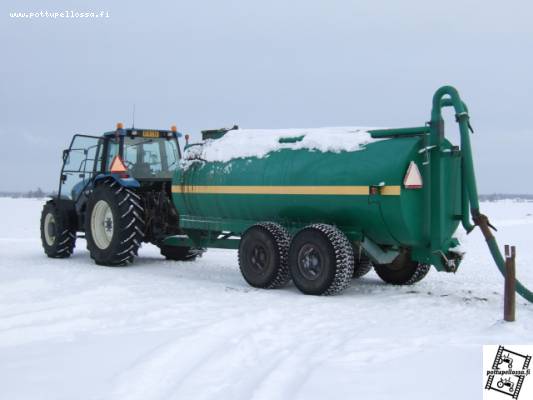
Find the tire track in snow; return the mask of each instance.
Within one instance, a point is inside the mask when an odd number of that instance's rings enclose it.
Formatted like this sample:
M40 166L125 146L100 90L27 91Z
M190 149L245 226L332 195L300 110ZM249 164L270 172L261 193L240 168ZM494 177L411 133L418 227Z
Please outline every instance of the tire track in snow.
M217 323L205 325L190 335L173 340L158 347L137 360L129 369L120 374L113 384L112 394L105 399L146 400L164 398L168 399L177 398L218 398L220 392L231 390L238 396L238 386L228 387L229 377L239 376L234 369L254 370L254 375L261 375L259 370L272 368L270 364L258 367L254 362L257 358L257 344L250 342L249 337L255 335L265 326L272 326L265 334L267 340L273 336L272 329L283 318L274 312L266 312L259 317L255 314L231 317ZM256 377L251 384L245 380L240 384L252 387L246 391L252 390L260 376ZM210 386L205 383L206 379L212 379ZM243 348L243 343L247 343Z
M266 375L263 378L247 399L254 400L265 400L292 399L306 380L310 372L317 363L315 360L310 360L309 356L316 349L316 345L312 344L306 344L304 345L296 345L294 349L285 357Z
M250 331L233 340L227 345L215 351L207 361L192 368L187 375L172 391L172 398L179 399L186 399L193 398L198 400L219 399L248 400L262 380L277 368L287 351L276 346L265 346L257 338L258 334Z

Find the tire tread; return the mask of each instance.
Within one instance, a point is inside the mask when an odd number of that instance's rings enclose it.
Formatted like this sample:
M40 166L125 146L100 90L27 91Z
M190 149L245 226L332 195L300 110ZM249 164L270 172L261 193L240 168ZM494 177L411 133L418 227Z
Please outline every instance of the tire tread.
M334 277L328 288L320 295L335 295L340 293L350 285L354 272L354 259L353 246L343 232L335 226L322 223L315 223L303 229L317 230L322 233L327 239L331 245L335 254L335 262L336 268Z
M277 223L271 222L261 222L251 226L248 230L254 228L258 228L263 230L273 238L279 256L280 264L273 279L265 285L261 286L261 288L270 289L280 288L286 285L291 280L288 264L288 255L291 237L288 232L284 227ZM244 277L244 275L242 267L240 251L239 250L238 255L239 268ZM243 236L247 233L245 232Z
M118 210L118 221L114 221L115 229L119 229L119 240L115 247L115 252L104 260L98 258L97 254L101 251L88 237L87 246L91 257L98 265L117 266L131 264L138 253L144 234L144 220L143 218L144 210L140 203L140 197L131 189L124 188L122 185L116 188L117 184L113 179L105 179L99 186L104 186L112 193L115 198L116 206ZM90 222L91 216L87 214L86 221L86 235L90 228Z
M51 258L67 258L72 255L75 247L76 239L76 230L69 226L68 217L64 212L61 212L55 204L53 200L49 200L45 204L42 211L40 225L41 236L43 243L43 247L46 255ZM50 211L54 213L54 216L57 226L61 232L56 239L57 245L52 247L45 245L44 224L45 217Z
M372 270L373 266L372 262L368 256L361 247L354 247L353 252L354 250L354 259L355 261L354 266L354 270L353 279L357 279L362 277Z

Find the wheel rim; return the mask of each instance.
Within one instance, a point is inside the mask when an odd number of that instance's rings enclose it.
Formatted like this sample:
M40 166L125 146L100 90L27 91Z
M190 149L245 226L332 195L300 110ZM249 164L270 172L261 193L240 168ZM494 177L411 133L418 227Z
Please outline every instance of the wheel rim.
M54 215L52 213L48 213L45 218L44 227L45 240L48 246L52 246L55 243L56 239L56 223Z
M108 203L104 200L99 200L94 206L91 217L91 229L92 237L97 247L101 249L106 249L110 244L113 237L114 229L114 221L112 211Z
M251 250L249 258L250 264L254 270L260 274L263 274L266 270L269 263L269 258L268 253L265 247L260 244L256 244Z
M319 251L313 244L307 243L301 247L298 253L298 269L302 276L309 280L315 280L321 275L323 268L322 258Z

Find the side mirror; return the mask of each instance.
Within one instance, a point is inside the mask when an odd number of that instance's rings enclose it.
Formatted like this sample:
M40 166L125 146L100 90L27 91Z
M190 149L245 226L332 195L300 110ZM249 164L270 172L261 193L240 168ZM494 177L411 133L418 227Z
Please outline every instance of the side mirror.
M69 150L68 149L64 149L62 154L63 162L66 162L67 159L69 154Z
M67 179L67 175L66 174L62 174L61 177L61 183L65 183Z

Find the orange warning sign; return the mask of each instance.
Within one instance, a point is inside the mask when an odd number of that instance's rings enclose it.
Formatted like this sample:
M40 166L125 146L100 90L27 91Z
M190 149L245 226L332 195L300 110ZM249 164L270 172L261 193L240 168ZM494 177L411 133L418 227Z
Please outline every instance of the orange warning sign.
M419 170L417 164L411 161L404 179L404 184L405 188L410 189L420 189L423 185L422 181L422 177Z
M122 173L127 171L127 169L123 161L119 155L116 155L113 160L111 164L110 171L112 173Z

